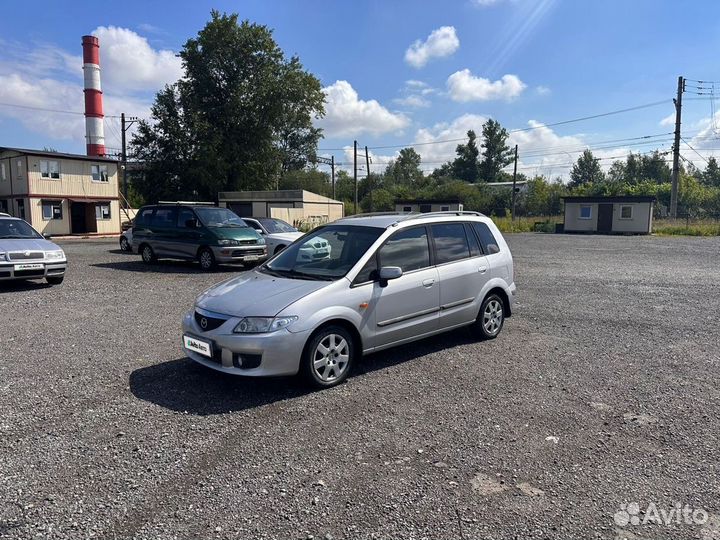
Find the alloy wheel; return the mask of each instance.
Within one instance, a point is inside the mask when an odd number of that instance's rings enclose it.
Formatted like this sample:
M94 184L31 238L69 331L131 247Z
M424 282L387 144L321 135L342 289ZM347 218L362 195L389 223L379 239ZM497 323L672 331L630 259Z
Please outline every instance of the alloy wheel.
M502 325L503 319L503 308L499 300L491 299L486 305L483 315L482 323L485 330L489 335L494 335L498 333Z
M313 368L319 379L325 382L330 382L335 380L342 376L347 368L350 358L350 348L348 342L340 335L331 333L324 337L318 344L313 356Z

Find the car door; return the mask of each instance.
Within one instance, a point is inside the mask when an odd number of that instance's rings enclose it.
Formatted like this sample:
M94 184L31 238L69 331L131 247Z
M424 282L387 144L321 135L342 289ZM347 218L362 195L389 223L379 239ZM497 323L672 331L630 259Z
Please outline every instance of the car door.
M487 224L480 222L473 222L472 226L476 233L479 239L489 267L489 274L491 278L499 278L508 283L512 283L512 270L508 256L508 252L501 249L501 243L497 240Z
M374 312L374 340L373 347L382 347L433 332L438 329L438 313L440 301L437 270L432 265L428 232L426 226L419 226L398 231L389 238L378 251L374 263L379 268L386 266L399 266L403 271L402 277L384 283L374 281L371 305Z
M490 276L487 260L480 250L480 246L474 233L460 221L430 225L435 260L439 276L440 296L439 328L445 329L471 322L476 318L479 308L479 294Z
M203 228L197 216L191 208L180 208L178 212L177 222L176 249L178 257L190 259L194 259L197 255L199 247L203 239Z
M176 233L177 209L173 206L157 206L151 220L151 230L152 232L150 240L151 245L156 255L172 257L175 256L173 252Z

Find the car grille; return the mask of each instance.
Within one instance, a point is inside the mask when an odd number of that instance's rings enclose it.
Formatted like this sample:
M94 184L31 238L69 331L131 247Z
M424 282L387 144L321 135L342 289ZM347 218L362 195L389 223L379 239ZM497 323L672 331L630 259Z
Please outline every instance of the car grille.
M255 245L257 244L257 240L256 239L253 239L249 240L239 240L239 243L242 245Z
M258 255L260 256L265 254L265 252L263 248L257 248L259 249L255 249L237 250L232 253L233 258L234 257L241 257L245 255Z
M43 259L44 257L44 252L38 251L40 252L34 251L29 251L27 252L9 252L8 255L9 260L20 260Z
M215 329L222 325L227 319L212 317L203 314L196 311L194 315L195 320L198 325L202 331L210 331Z
M19 270L14 272L14 276L19 278L20 277L31 277L35 276L37 277L41 277L45 275L45 269L35 269L33 270Z

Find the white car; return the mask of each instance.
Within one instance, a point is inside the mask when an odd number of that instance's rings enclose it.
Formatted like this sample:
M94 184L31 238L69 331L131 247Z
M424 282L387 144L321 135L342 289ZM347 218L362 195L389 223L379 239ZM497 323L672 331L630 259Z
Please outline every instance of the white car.
M242 220L257 231L265 239L268 255L271 256L281 251L296 240L304 235L304 234L291 225L282 220L274 218L261 217L257 218L243 217Z
M132 228L130 228L125 231L123 231L119 239L120 249L125 252L132 252L132 239L133 235L132 232Z

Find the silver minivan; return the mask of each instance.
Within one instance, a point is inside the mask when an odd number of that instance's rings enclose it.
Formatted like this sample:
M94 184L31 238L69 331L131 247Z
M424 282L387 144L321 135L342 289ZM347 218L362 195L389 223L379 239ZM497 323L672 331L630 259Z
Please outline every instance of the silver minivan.
M512 255L499 230L489 218L475 212L438 212L425 214L362 215L345 218L311 231L261 266L220 283L201 294L183 320L183 350L193 361L229 374L261 376L302 374L313 385L326 388L343 382L360 356L464 326L472 326L479 339L493 339L501 332L506 317L511 315L516 291ZM330 244L329 257L309 259L301 254L320 237Z

